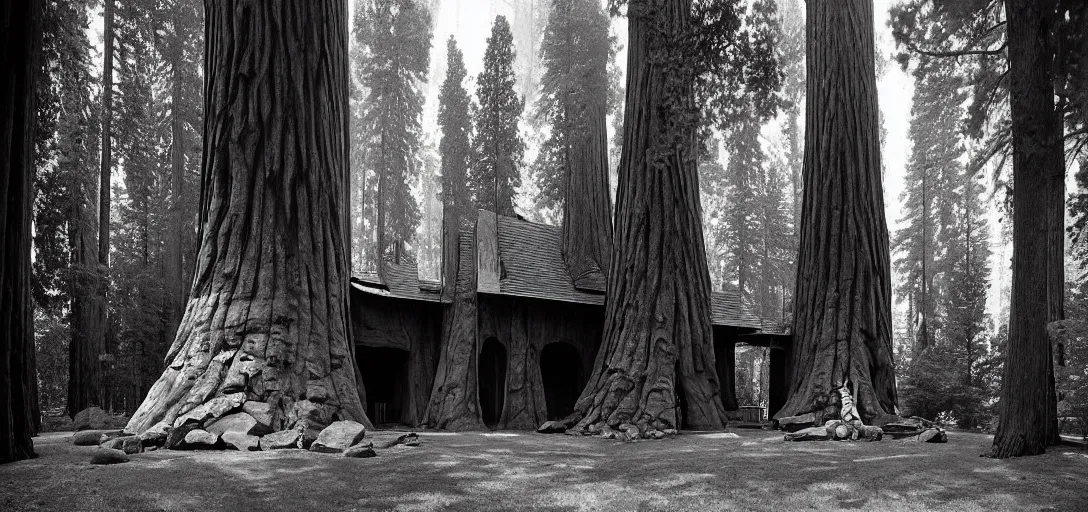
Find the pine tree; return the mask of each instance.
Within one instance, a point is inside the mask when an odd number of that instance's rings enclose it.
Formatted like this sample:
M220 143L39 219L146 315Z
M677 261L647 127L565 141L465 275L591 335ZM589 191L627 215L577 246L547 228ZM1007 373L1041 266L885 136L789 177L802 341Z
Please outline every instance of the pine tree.
M903 226L895 235L891 246L899 254L894 262L897 272L904 278L897 288L900 297L908 296L915 302L910 305L916 316L912 321L917 324L915 351L921 351L934 344L942 324L937 307L946 286L938 286L948 272L949 263L943 256L955 238L949 228L953 223L955 195L961 182L962 167L958 160L965 152L959 137L960 106L965 100L957 70L949 62L935 61L915 69L916 84L909 133L913 146L905 178L905 189L902 195Z
M473 161L471 138L472 140L471 99L463 84L467 73L464 65L462 53L452 35L447 42L447 71L439 96L439 106L438 121L442 134L439 150L441 161L440 173L442 182L443 216L444 222L458 231L468 225L472 214L472 199L468 181L468 173Z
M420 125L424 99L422 85L428 75L431 38L431 16L425 7L412 0L370 0L365 7L365 15L355 19L367 24L358 31L366 56L361 73L361 83L367 92L362 122L367 134L366 166L376 174L377 182L376 211L377 254L382 258L390 258L398 262L402 259L412 259L408 251L420 220L419 207L411 192L412 183L418 179L417 155L420 149Z
M472 145L475 159L470 170L469 179L476 204L479 208L497 212L503 215L514 215L516 191L521 182L520 172L525 146L519 131L518 123L523 109L523 101L515 91L515 80L513 66L515 54L510 26L504 16L497 16L492 26L491 34L488 38L484 59L484 69L478 77L476 94L479 106L474 119L475 134Z

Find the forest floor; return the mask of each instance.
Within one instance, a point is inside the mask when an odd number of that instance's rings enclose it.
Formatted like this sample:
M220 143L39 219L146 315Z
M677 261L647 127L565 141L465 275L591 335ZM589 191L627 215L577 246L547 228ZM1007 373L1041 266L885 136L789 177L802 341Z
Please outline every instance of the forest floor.
M1088 510L1088 450L1060 446L1041 456L1004 460L978 457L989 449L991 436L950 431L947 445L886 440L873 443L823 442L786 443L777 432L739 429L733 433L684 433L671 439L628 443L590 438L520 432L480 433L440 433L420 431L421 446L379 450L376 458L360 459L296 450L264 452L158 450L133 456L132 462L110 466L91 466L88 461L94 448L72 446L69 433L50 433L34 439L39 458L0 466L0 510L188 510L240 512L250 510L630 510L834 510L849 509L901 511Z

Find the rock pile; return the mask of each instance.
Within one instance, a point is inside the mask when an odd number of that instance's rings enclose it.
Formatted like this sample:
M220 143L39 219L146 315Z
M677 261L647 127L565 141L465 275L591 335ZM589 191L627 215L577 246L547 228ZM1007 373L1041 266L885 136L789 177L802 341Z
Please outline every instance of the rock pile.
M99 446L91 458L93 464L107 464L127 462L130 455L161 448L185 450L234 449L241 451L253 451L287 449L305 449L318 453L335 453L354 458L376 457L375 449L387 449L396 446L419 446L419 438L415 432L385 432L373 434L366 440L366 426L354 421L346 420L322 422L318 409L308 410L299 402L288 414L294 416L289 423L282 418L275 418L276 414L267 402L246 401L243 392L215 398L179 417L173 423L161 422L138 435L106 430L84 430L73 434L73 444L84 446ZM293 424L295 427L276 431L272 425ZM89 424L96 425L93 412L88 414Z

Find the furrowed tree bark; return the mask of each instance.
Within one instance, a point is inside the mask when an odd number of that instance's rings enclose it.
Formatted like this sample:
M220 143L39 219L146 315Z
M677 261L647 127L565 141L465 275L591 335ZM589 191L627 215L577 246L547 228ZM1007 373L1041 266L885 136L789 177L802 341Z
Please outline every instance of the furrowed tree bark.
M1061 124L1054 122L1054 107L1051 56L1048 40L1048 18L1054 6L1052 1L1007 0L1010 99L1013 145L1013 178L1016 184L1013 200L1013 271L1008 344L1000 403L1000 418L990 455L997 458L1041 454L1053 436L1050 407L1054 385L1051 343L1045 327L1059 304L1053 302L1049 281L1056 276L1056 269L1049 265L1055 189L1052 183L1054 171L1063 168ZM1040 273L1046 274L1047 279L1039 279Z
M896 403L891 324L891 289L888 232L884 214L878 129L878 110L875 74L872 0L847 0L842 2L816 1L807 2L807 41L806 130L803 177L804 186L793 328L794 344L791 357L789 397L775 419L814 412L820 425L824 419L839 418L838 387L848 386L864 423L871 424L895 413Z
M573 164L567 166L564 181L562 236L562 252L569 273L578 289L605 291L612 245L611 202L610 198L607 136L605 108L607 91L601 89L599 101L586 107L585 131L574 134L572 147L567 148Z
M563 421L580 431L637 427L640 435L680 427L682 415L690 427L702 429L722 428L726 423L715 370L710 313L710 280L703 242L696 162L694 75L690 54L679 41L692 30L691 0L631 0L629 4L629 48L623 147L619 168L614 245L609 268L604 333L595 368L572 413ZM685 397L686 410L678 411L678 392Z
M460 219L455 218L444 225L444 299L452 301L444 306L440 355L434 382L423 423L426 427L451 430L481 430L485 428L481 415L478 396L477 369L480 349L478 337L475 257L475 241L472 235L467 233L459 234Z
M0 40L5 50L0 55L0 147L0 164L4 168L0 180L0 258L0 464L35 457L32 438L38 431L38 414L30 281L31 224L33 199L34 149L36 118L35 81L40 70L41 38L41 2L37 0L7 2L0 10Z
M348 79L346 2L331 0L209 0L205 3L206 25L204 132L200 218L200 245L190 297L177 336L166 357L167 367L125 429L139 433L161 421L177 425L209 419L249 401L269 402L273 411L273 428L318 428L340 418L369 423L359 399L348 314L349 261L348 230L341 211L348 161Z

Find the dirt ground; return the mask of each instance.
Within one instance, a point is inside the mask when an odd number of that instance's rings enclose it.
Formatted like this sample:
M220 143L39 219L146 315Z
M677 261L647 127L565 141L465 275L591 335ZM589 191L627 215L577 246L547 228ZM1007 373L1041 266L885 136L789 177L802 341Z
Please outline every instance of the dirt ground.
M726 433L684 433L672 439L627 443L589 438L521 432L479 433L420 433L421 446L379 450L377 458L359 459L294 450L266 452L155 451L133 456L133 462L111 466L93 466L88 463L93 448L70 445L70 433L53 433L34 439L40 458L0 466L0 510L188 510L240 512L250 510L585 510L892 510L897 511L1088 510L1088 451L1062 447L1041 456L1009 460L994 460L978 456L989 449L990 436L950 432L950 442L942 445L885 440L877 443L810 442L786 444L777 432L740 430Z

